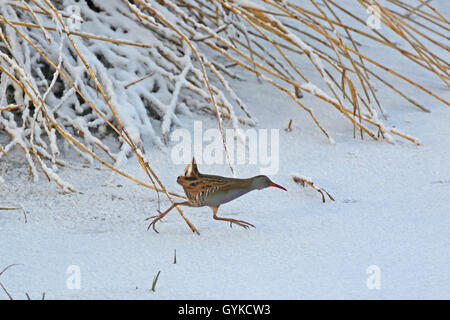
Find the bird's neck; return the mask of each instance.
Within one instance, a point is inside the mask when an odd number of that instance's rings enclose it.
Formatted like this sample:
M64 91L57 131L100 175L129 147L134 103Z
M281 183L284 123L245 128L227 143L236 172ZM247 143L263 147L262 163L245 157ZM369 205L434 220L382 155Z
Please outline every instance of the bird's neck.
M256 178L257 176L253 177L252 177L248 179L250 183L249 182L249 187L250 191L257 190L258 190L258 186L259 187L256 182Z

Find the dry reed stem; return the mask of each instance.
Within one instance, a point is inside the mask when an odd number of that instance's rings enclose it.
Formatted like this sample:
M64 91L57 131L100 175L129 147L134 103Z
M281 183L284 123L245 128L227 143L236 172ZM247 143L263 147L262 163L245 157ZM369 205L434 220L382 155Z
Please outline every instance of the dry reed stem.
M104 37L83 32L80 32L64 30L62 32L66 34L71 35L77 36L85 38L97 40L118 44L121 44L130 46L134 46L144 48L152 48L151 45L133 42L119 39L113 39ZM26 23L17 21L9 21L12 25L23 26L29 28L40 28L40 26L35 24ZM45 30L57 32L57 29L53 27L41 26ZM0 16L0 24L6 23L5 18Z
M10 294L2 283L3 282L0 282L0 286L6 294L10 300L14 300L11 294Z
M293 180L297 183L299 183L302 187L306 187L307 184L309 186L321 194L322 198L322 202L325 203L326 201L324 193L325 194L329 197L330 200L335 201L335 200L325 189L317 187L314 184L310 179L293 175Z
M10 300L14 300L11 294L7 291L6 287L1 283L3 282L0 282L0 286L3 290ZM11 264L7 266L1 271L0 272L0 276L10 268L14 266L20 265L22 264Z
M159 278L159 276L161 272L162 271L158 271L158 272L154 278L152 282L152 287L151 289L154 293L156 290L156 285Z

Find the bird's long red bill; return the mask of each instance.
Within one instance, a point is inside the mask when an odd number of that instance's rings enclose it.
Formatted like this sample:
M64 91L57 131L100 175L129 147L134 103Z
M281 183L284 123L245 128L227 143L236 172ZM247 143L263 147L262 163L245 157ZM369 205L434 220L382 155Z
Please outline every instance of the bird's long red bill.
M269 186L274 187L280 188L281 189L285 191L286 191L288 190L283 187L279 185L272 182L270 182Z

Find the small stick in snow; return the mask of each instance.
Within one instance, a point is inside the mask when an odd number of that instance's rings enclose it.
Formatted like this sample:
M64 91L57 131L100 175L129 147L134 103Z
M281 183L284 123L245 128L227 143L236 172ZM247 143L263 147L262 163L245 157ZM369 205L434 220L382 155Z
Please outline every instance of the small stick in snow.
M26 293L27 300L32 300L28 293ZM43 292L41 300L45 300L45 292Z
M9 293L1 282L0 283L0 287L2 287L3 291L6 293L10 300L14 300L10 293Z
M154 277L152 285L152 289L150 289L154 292L155 292L156 284L158 280L160 273L160 271L158 271L157 275Z
M3 269L0 273L0 276L7 270L12 267L14 266L21 265L23 264L11 264L9 265Z
M176 264L176 248L174 251L174 257L173 264Z
M10 300L14 300L12 296L7 290L5 286L0 282L0 286L6 294ZM0 276L7 270L12 267L17 265L21 265L19 264L11 264L7 266L1 271L0 272Z
M0 210L9 211L18 210L22 210L24 216L25 222L26 224L27 222L27 218L25 209L24 209L22 205L21 208L14 208L0 207ZM1 272L0 274L1 276Z
M28 293L26 293L27 300L32 300ZM45 300L45 292L43 292L41 300Z
M335 200L325 189L316 187L312 181L306 178L293 175L293 180L297 183L301 184L302 187L304 187L307 185L308 185L315 190L321 194L322 198L322 202L324 203L326 202L325 198L324 193L333 201L335 201Z
M436 180L438 181L433 181L430 183L435 184L439 184L450 183L450 180Z
M292 130L291 126L292 124L292 120L291 118L288 124L288 127L284 130L287 132L293 131Z

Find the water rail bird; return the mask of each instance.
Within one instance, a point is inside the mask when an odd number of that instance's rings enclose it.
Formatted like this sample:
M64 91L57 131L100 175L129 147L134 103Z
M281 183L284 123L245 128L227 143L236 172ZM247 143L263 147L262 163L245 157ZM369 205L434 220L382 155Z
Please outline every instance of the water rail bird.
M261 175L245 179L234 178L203 174L199 172L194 157L186 168L184 175L177 177L177 183L182 186L187 197L187 201L174 203L163 213L158 211L159 214L148 218L146 220L153 219L146 230L152 227L154 231L158 233L155 227L156 223L169 213L175 206L183 206L198 207L209 206L213 212L213 218L216 220L226 221L230 223L230 228L234 224L238 225L246 229L250 227L254 227L254 225L245 221L228 218L218 217L217 213L219 206L235 199L251 191L264 189L268 187L276 187L281 189L287 191L285 188L271 181L267 176Z

